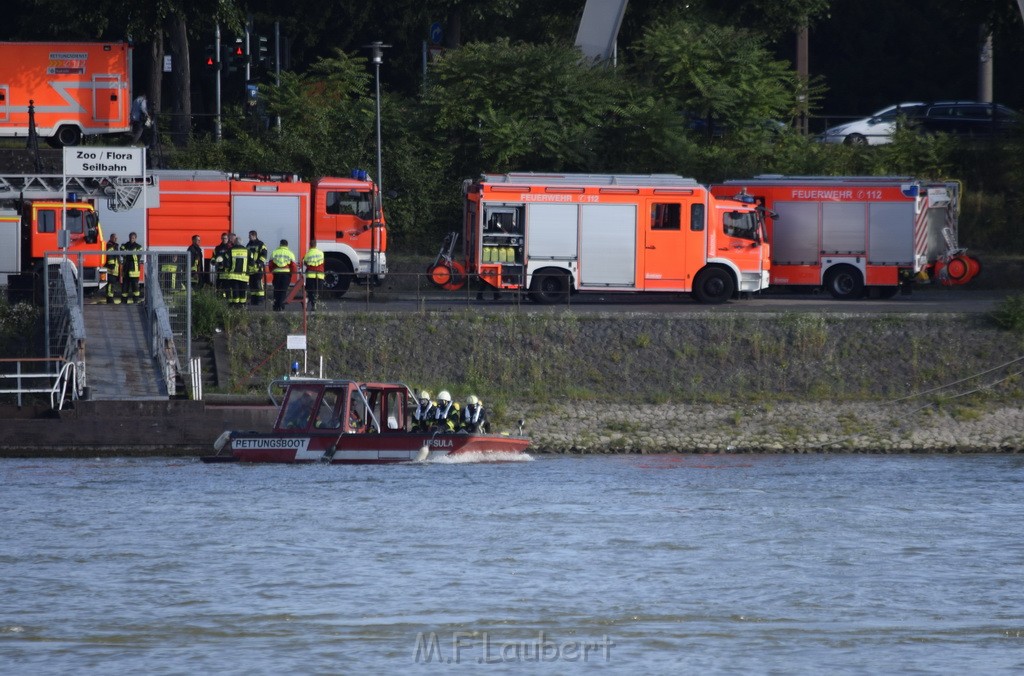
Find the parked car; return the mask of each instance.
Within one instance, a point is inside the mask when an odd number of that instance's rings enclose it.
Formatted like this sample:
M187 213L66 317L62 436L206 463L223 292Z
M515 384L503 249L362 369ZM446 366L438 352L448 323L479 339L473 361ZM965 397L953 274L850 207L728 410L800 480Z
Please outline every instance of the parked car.
M987 137L1004 134L1022 121L1022 115L1016 111L1000 104L971 101L946 101L932 103L915 108L908 116L908 126L924 134L943 133L973 137Z
M872 116L829 128L822 134L818 136L817 140L827 143L844 143L850 145L878 145L890 143L900 115L909 116L918 108L924 104L917 102L907 102L890 106L876 112Z

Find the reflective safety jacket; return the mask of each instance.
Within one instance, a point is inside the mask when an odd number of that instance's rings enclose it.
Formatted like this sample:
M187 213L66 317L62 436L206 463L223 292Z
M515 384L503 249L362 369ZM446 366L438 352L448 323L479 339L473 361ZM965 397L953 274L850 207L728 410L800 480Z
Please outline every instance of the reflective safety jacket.
M247 247L249 258L249 265L248 274L253 275L263 273L266 267L268 256L268 251L266 246L261 240L257 239L248 242Z
M248 258L249 254L248 249L240 245L236 245L230 252L228 269L225 278L237 281L248 281Z
M462 421L462 428L471 433L489 433L490 426L485 414L483 404L467 405L463 412Z
M271 253L270 269L272 273L282 273L286 272L291 273L295 271L296 267L296 260L295 256L291 250L284 246L280 246Z
M460 420L460 407L458 403L454 402L450 402L445 405L438 404L435 411L434 424L435 428L441 429L442 431L453 432L458 428Z
M323 252L317 248L311 247L304 256L303 261L306 271L306 277L309 279L325 279L324 268L325 257Z
M124 275L129 278L140 278L140 257L137 255L129 255L123 257L122 263ZM141 250L142 246L137 242L130 241L121 246L121 251L134 251Z
M120 256L107 256L105 265L109 276L116 277L120 276ZM112 242L107 242L106 247L106 251L116 251L120 250L119 244Z

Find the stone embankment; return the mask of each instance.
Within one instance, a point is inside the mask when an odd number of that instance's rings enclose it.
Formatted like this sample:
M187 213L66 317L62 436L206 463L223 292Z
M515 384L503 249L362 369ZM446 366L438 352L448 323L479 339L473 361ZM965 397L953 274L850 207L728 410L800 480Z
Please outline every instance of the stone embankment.
M560 453L650 453L683 452L707 453L746 452L789 453L847 452L889 453L934 452L963 453L1024 452L1024 407L1000 405L983 411L957 409L952 412L930 407L918 408L892 404L823 402L819 404L787 403L764 405L650 405L572 404L539 411L526 411L525 433L531 436L535 450Z

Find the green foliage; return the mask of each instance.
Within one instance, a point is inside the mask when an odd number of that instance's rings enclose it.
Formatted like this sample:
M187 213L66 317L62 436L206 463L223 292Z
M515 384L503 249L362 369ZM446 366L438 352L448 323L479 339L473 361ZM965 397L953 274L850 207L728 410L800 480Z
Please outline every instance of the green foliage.
M0 300L0 353L5 357L21 357L38 356L39 334L42 326L43 316L42 308L37 307L27 303L19 303L12 305L7 301L6 295L1 295Z
M1004 299L992 313L992 318L999 327L1019 333L1024 333L1024 295L1020 294L1015 294Z
M204 288L194 292L192 302L192 332L195 337L210 338L215 334L216 330L225 328L225 317L227 313L226 301L217 294L215 290Z

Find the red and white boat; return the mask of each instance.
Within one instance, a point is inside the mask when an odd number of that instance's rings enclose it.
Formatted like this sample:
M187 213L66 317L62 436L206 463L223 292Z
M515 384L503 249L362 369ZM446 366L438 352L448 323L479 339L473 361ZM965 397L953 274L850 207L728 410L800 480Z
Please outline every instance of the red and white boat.
M204 462L301 463L363 464L436 461L445 458L485 461L528 459L525 452L530 440L520 435L498 434L479 434L412 431L411 412L415 406L415 397L406 385L399 383L358 382L349 380L296 378L272 383L268 389L271 399L280 408L275 424L269 432L243 431L225 431L214 444L217 455L201 457Z

